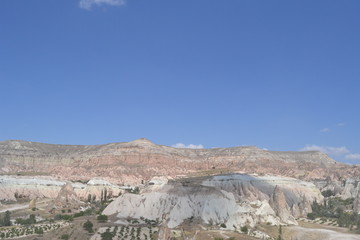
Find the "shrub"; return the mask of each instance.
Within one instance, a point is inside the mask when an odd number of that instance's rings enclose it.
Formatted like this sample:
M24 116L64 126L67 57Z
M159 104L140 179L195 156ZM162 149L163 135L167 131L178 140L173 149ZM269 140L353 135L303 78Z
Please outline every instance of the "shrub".
M35 228L35 233L38 234L43 234L44 232L42 228L40 226L39 228Z
M60 215L61 217L61 219L68 221L73 221L73 218L75 218L71 215Z
M18 224L22 225L26 225L35 224L36 223L36 219L34 214L32 214L28 217L30 218L25 219L21 218L18 218L14 221Z
M114 234L108 231L101 233L101 239L104 240L112 240L114 235L112 235Z
M223 222L220 226L220 227L225 228L226 228L225 222L224 224Z
M60 239L65 240L69 240L70 239L70 235L68 234L63 234L60 238Z
M309 219L314 220L316 217L317 216L313 213L308 213L307 216Z
M335 195L333 191L331 190L327 190L320 193L325 197L335 196L333 195Z
M97 220L100 222L106 222L108 219L109 218L105 215L99 215L98 217L97 215Z
M89 232L90 233L94 232L93 231L92 226L93 228L93 223L91 221L87 220L83 225L83 228Z
M85 215L86 214L82 211L79 212L74 214L73 217L75 218L80 217Z
M245 224L245 226L243 226L240 228L241 232L248 233L248 228Z

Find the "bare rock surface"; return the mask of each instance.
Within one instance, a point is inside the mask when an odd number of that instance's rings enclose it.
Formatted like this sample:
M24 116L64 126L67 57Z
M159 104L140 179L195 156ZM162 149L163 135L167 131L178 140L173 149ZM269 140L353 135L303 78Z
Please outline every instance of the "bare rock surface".
M354 212L360 214L360 183L357 187L357 194L354 200L354 204L353 209L354 207Z
M0 176L0 201L4 200L11 201L16 201L20 199L27 199L29 200L39 198L46 198L55 199L58 195L62 188L66 183L66 181L46 176L35 176L31 177L25 176ZM89 198L99 200L103 191L106 189L107 195L117 196L124 191L122 186L115 185L101 179L92 179L87 183L73 182L71 184L77 196L82 200L86 200Z
M31 209L36 208L36 204L37 200L36 198L34 199L32 199L29 203L29 209Z
M55 206L56 206L60 208L65 208L71 206L71 207L76 206L81 204L81 202L75 192L73 186L69 183L65 183L67 184L63 185L57 196L54 201Z
M270 205L273 209L278 217L279 217L281 221L287 224L294 224L296 225L297 223L295 219L292 215L291 213L284 194L278 186L276 186L274 190L274 192L271 196L270 201Z
M126 193L119 197L106 208L103 213L109 215L116 214L119 219L131 217L134 218L164 219L164 214L167 218L166 221L169 228L177 227L187 219L201 219L203 222L217 224L225 223L231 230L234 226L239 227L247 224L251 226L255 226L259 222L275 224L297 224L289 209L287 202L299 204L303 201L302 195L307 194L309 199L321 201L322 197L320 193L313 184L294 179L269 176L260 177L241 174L234 174L209 177L203 177L171 181L167 184L155 185L150 185L139 194L134 194ZM287 211L280 209L287 205ZM269 203L270 200L273 208Z

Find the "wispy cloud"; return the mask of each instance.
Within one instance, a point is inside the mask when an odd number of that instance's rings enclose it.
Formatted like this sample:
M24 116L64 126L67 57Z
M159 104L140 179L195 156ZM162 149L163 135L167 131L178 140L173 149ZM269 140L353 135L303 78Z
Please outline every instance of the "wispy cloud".
M347 154L345 157L345 159L352 160L360 160L360 154L354 153L356 154Z
M330 132L330 129L328 128L324 128L319 131L321 132Z
M84 9L89 10L91 9L93 5L98 6L104 5L117 6L121 6L125 4L126 2L126 0L80 0L79 5L80 7Z
M329 155L343 155L349 153L349 151L345 146L339 147L322 146L314 145L306 145L305 147L299 150L300 151L319 151Z
M197 145L193 144L186 145L182 143L177 143L173 145L172 146L172 147L179 148L183 148L198 149L202 149L205 147L201 144Z
M337 126L341 127L345 126L345 123L338 123Z

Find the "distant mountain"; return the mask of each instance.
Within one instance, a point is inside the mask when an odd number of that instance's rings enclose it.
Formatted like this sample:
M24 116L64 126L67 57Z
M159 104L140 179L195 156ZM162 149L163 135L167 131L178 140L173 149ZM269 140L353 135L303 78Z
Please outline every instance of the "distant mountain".
M0 174L35 175L39 174L56 176L68 180L88 180L95 177L100 177L114 183L135 184L159 175L174 177L178 175L211 175L232 172L266 174L271 174L294 177L301 179L320 179L324 178L339 179L360 175L359 167L338 163L325 154L317 151L299 152L291 152L269 151L250 146L242 147L203 149L183 149L155 144L143 138L134 141L99 145L67 145L49 144L17 140L13 140L0 142Z

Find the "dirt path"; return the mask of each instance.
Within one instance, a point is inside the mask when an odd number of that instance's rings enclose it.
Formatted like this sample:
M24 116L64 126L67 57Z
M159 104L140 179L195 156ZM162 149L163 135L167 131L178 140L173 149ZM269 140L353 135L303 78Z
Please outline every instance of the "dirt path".
M26 209L29 207L29 203L24 203L22 204L17 204L5 205L1 205L0 208L0 213L2 213L8 211L13 211L17 210ZM41 204L43 204L48 202L51 200L45 199L43 200L42 200L36 203L37 207L38 206Z
M320 240L318 239L327 240L360 240L360 235L345 233L343 233L327 229L312 228L308 228L297 226L293 226L295 227L287 227L287 230L292 232L291 235L292 235L292 239L297 240L307 239L308 240Z
M0 214L1 213L8 211L13 211L23 209L25 209L29 207L29 204L15 204L17 205L6 206L2 206L0 210Z

